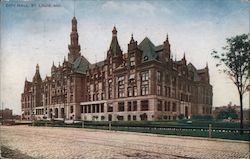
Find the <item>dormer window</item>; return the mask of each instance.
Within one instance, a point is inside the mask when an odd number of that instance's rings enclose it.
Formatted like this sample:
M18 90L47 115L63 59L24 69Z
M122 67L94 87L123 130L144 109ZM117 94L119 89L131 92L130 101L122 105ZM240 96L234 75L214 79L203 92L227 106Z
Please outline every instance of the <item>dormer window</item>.
M135 66L135 57L133 56L131 57L130 58L130 65L131 67Z

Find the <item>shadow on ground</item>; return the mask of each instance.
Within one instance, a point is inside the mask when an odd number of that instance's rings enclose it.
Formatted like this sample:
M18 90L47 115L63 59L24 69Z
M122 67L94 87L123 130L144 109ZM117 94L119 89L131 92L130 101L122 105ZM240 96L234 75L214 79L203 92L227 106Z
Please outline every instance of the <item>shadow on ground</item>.
M7 159L36 159L25 154L23 154L18 150L13 150L5 146L1 146L1 151L0 151L1 153L0 158Z

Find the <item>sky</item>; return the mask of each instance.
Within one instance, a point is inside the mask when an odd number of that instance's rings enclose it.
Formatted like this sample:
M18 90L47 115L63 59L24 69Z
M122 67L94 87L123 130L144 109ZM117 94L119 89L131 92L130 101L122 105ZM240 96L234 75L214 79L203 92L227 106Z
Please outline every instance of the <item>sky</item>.
M118 31L118 41L124 53L127 53L127 45L130 39L132 33L135 40L139 43L147 36L155 45L162 45L168 33L172 53L174 58L178 60L182 58L185 51L186 61L194 64L197 69L204 68L208 62L210 77L210 82L213 87L213 106L218 106L227 105L230 101L234 104L239 105L239 99L236 88L225 74L219 73L218 68L215 67L216 61L210 56L213 49L222 51L222 47L226 45L226 38L246 33L249 33L249 15L250 3L246 0L139 0L122 0L118 1L92 0L79 1L63 0L56 0L52 1L46 0L41 1L37 0L19 0L15 1L7 0L1 0L0 43L0 85L0 101L6 107L13 109L15 114L21 114L21 94L23 91L25 78L31 81L35 72L35 67L37 63L40 65L40 73L43 79L46 75L50 75L50 69L54 60L56 65L63 62L64 57L68 55L68 45L70 41L71 21L75 13L78 23L79 42L81 46L81 53L92 63L104 60L112 37L112 29L115 24ZM245 108L249 108L249 94L245 94L243 103Z

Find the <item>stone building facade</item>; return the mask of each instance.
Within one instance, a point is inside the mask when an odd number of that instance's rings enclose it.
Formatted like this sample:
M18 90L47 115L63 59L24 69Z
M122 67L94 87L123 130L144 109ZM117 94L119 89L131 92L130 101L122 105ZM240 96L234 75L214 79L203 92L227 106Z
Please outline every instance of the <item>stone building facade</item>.
M3 109L0 109L0 120L9 119L13 119L14 118L13 113L13 111L11 109L7 108Z
M208 66L202 69L197 69L190 63L186 63L185 54L180 61L172 60L171 49L168 36L162 45L154 45L147 36L139 45L132 35L128 45L127 53L123 53L119 45L115 26L112 31L112 38L110 46L107 52L107 56L105 60L92 64L80 53L81 48L78 42L77 21L75 17L72 20L72 31L70 35L70 41L68 57L64 59L62 65L56 66L53 64L51 68L51 76L47 76L43 79L41 78L38 64L36 67L36 71L32 81L25 80L24 91L21 96L23 118L28 119L44 119L42 118L85 120L110 120L114 121L121 120L129 121L136 120L175 120L181 115L188 118L192 115L206 115L211 114L212 104L212 87L209 82L209 71Z

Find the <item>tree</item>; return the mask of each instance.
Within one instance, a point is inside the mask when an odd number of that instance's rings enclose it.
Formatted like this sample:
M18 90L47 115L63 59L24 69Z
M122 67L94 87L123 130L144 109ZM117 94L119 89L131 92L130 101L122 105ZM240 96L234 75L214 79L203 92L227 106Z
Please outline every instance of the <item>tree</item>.
M220 68L220 71L228 75L228 77L232 80L238 91L240 102L240 126L241 132L240 130L241 135L243 133L242 128L243 130L243 96L247 89L249 74L250 70L249 66L250 60L250 46L249 42L248 35L244 34L240 35L237 35L237 36L226 39L227 45L221 49L224 50L220 53L214 50L213 49L212 55L218 62L215 66Z
M216 118L219 119L230 119L228 118L233 119L238 119L238 116L236 110L231 108L229 108L225 110L221 110L217 116Z
M178 119L183 120L185 116L183 115L185 114L180 114L179 116L178 114Z

